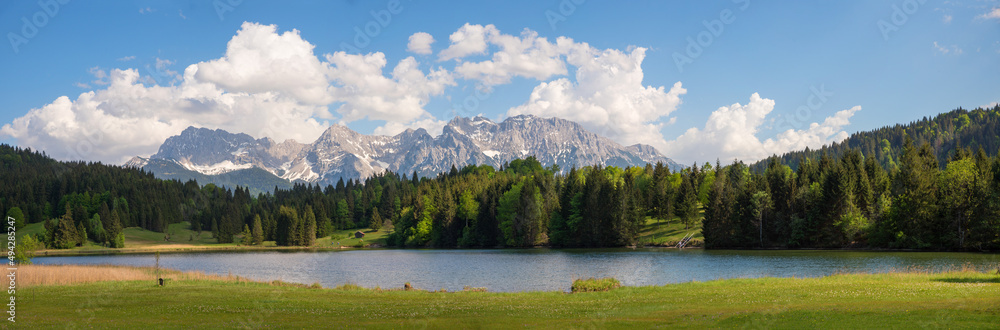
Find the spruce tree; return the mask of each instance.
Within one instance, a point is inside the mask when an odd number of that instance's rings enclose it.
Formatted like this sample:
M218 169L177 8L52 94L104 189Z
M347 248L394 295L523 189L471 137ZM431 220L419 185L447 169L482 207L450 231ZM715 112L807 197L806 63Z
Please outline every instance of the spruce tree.
M316 218L314 214L311 206L306 206L304 213L304 218L302 227L302 231L299 245L306 246L311 246L315 244L316 238L316 231L317 225Z
M377 207L376 207L372 209L372 214L369 226L372 230L376 232L380 230L382 226L383 222L383 220L379 212Z
M249 226L248 227L245 223L244 225L244 229L241 233L241 244L247 246L253 245L253 239Z
M263 242L263 234L262 223L260 215L254 215L253 227L251 232L252 238L252 245L261 245Z

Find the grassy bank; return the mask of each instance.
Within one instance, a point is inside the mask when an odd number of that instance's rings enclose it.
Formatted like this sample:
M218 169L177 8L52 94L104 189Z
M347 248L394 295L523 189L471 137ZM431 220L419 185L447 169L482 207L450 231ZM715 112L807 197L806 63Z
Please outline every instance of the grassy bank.
M561 328L573 327L624 328L662 326L800 328L942 327L955 328L995 327L1000 315L1000 275L964 271L945 273L901 273L866 275L841 275L809 279L740 279L686 283L655 287L623 287L604 292L573 293L549 292L510 293L470 292L440 293L360 289L353 285L337 289L318 289L307 286L256 282L230 278L204 278L179 276L164 287L157 287L151 279L52 285L33 285L20 288L18 296L18 324L45 327L64 327L68 326L185 328L190 327L366 327L501 328L522 327Z
M703 245L702 225L700 220L695 222L695 225L691 228L686 228L679 218L674 218L667 220L663 220L652 218L647 218L638 238L638 246L665 246L670 247L674 246L686 236L692 233L692 242L687 246L692 247L699 247Z

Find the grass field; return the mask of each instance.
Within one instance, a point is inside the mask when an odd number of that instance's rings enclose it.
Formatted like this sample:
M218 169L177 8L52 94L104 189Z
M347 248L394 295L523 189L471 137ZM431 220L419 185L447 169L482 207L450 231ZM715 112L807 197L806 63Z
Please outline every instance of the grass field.
M26 225L20 228L17 228L15 235L17 240L26 235L38 235L44 231L44 224L40 222Z
M124 228L124 234L126 247L138 247L154 245L183 244L196 245L219 245L212 235L211 231L203 231L200 235L196 232L191 230L189 222L182 222L169 225L165 233L159 233L135 227ZM170 240L164 240L169 235Z
M694 234L692 242L689 246L701 246L700 242L703 242L703 236L701 231L702 227L700 219L692 228L686 229L680 219L675 217L669 220L662 220L651 218L647 218L638 240L640 246L646 245L665 246L674 246L688 234Z
M385 246L385 240L389 233L388 231L382 230L375 232L369 229L362 229L361 231L365 233L364 238L360 239L355 238L354 233L359 229L354 229L352 230L338 230L329 236L317 239L316 245L322 247L331 247L342 246L355 247L361 244L366 245L370 245Z
M604 292L573 293L551 292L508 293L468 292L379 291L349 286L332 289L319 289L301 285L253 282L239 279L206 279L193 276L178 275L164 287L157 287L152 280L113 281L56 285L33 285L17 289L17 325L36 327L222 328L255 327L474 328L638 328L691 326L697 327L802 328L995 328L1000 317L1000 275L963 271L937 274L906 273L843 275L806 279L739 279L686 283L655 287L623 287Z

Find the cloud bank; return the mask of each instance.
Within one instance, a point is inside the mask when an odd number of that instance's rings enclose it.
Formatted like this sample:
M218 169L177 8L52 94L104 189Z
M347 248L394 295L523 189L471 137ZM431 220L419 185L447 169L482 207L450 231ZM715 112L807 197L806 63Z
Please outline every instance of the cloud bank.
M506 110L505 116L528 114L572 120L594 132L626 145L641 143L654 146L665 155L683 162L740 159L752 161L774 154L843 140L851 117L860 107L844 110L806 129L786 131L764 141L756 136L775 103L754 93L746 105L737 104L721 107L711 114L704 128L692 128L670 142L661 131L672 123L687 91L679 81L669 86L644 86L643 64L647 48L599 49L563 36L550 40L527 28L516 34L505 34L492 25L464 24L448 37L448 42L425 67L411 55L391 64L383 53L356 54L337 52L317 55L315 46L302 38L298 30L280 31L277 26L245 22L229 41L223 56L189 65L179 73L170 69L174 62L157 58L154 69L147 66L145 76L138 69L89 69L95 79L88 84L78 83L81 88L104 88L79 94L75 99L65 95L2 126L0 135L16 138L19 145L45 150L59 160L96 160L119 164L136 155L151 155L164 140L190 126L216 128L279 140L313 141L334 121L344 124L362 120L383 121L384 125L374 129L375 134L393 135L409 128L425 128L432 134L439 134L449 118L437 118L425 109L431 100L463 82L484 90L517 81L535 85L521 103ZM419 31L410 36L405 50L418 55L433 55L434 37Z
M858 106L837 112L820 123L811 123L808 129L798 130L790 129L780 133L776 137L762 140L757 135L767 116L774 109L775 101L770 99L762 98L755 92L746 105L737 103L719 108L712 113L703 128L691 128L674 140L668 142L667 147L661 150L667 155L685 163L696 161L703 162L718 159L724 162L730 162L736 159L753 162L773 155L806 148L818 148L825 144L844 141L849 135L842 129L850 123L850 118L862 108Z
M344 122L363 119L385 120L388 126L411 125L430 116L423 108L431 95L437 95L454 82L447 70L433 70L426 75L418 69L418 62L411 57L401 60L387 76L382 72L387 60L381 52L353 56L342 52L325 55L323 61L313 53L315 46L302 39L297 29L279 33L276 26L246 22L228 44L224 57L189 65L180 76L166 68L171 62L157 58L156 69L150 76L141 76L137 69L114 69L109 72L97 67L90 69L96 80L91 83L108 88L84 93L73 99L63 96L2 126L0 134L17 139L19 145L45 150L55 158L66 160L94 160L119 164L136 155L151 155L164 140L190 126L214 128L281 140L311 141L318 137L335 117L328 109L333 106Z

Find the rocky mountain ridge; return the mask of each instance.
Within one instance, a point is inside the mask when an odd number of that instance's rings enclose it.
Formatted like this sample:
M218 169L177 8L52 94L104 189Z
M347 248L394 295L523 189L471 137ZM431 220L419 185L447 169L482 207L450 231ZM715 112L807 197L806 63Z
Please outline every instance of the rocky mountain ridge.
M314 142L305 144L290 140L278 144L270 138L255 139L246 134L190 127L179 135L168 138L160 147L158 152L147 158L135 157L124 166L146 168L166 168L163 163L174 163L189 171L211 176L259 167L277 177L292 182L304 182L324 185L334 184L341 179L362 179L387 171L408 174L415 172L422 176L434 176L455 166L460 168L468 164L499 166L514 159L534 156L545 166L556 164L563 169L599 164L607 166L639 166L661 161L675 171L682 167L661 154L653 147L641 144L625 146L591 132L574 122L557 118L542 118L529 115L509 117L500 124L481 116L473 118L456 117L444 127L441 135L433 137L424 129L409 129L394 136L364 135L341 125L332 125ZM178 173L169 173L176 179Z

